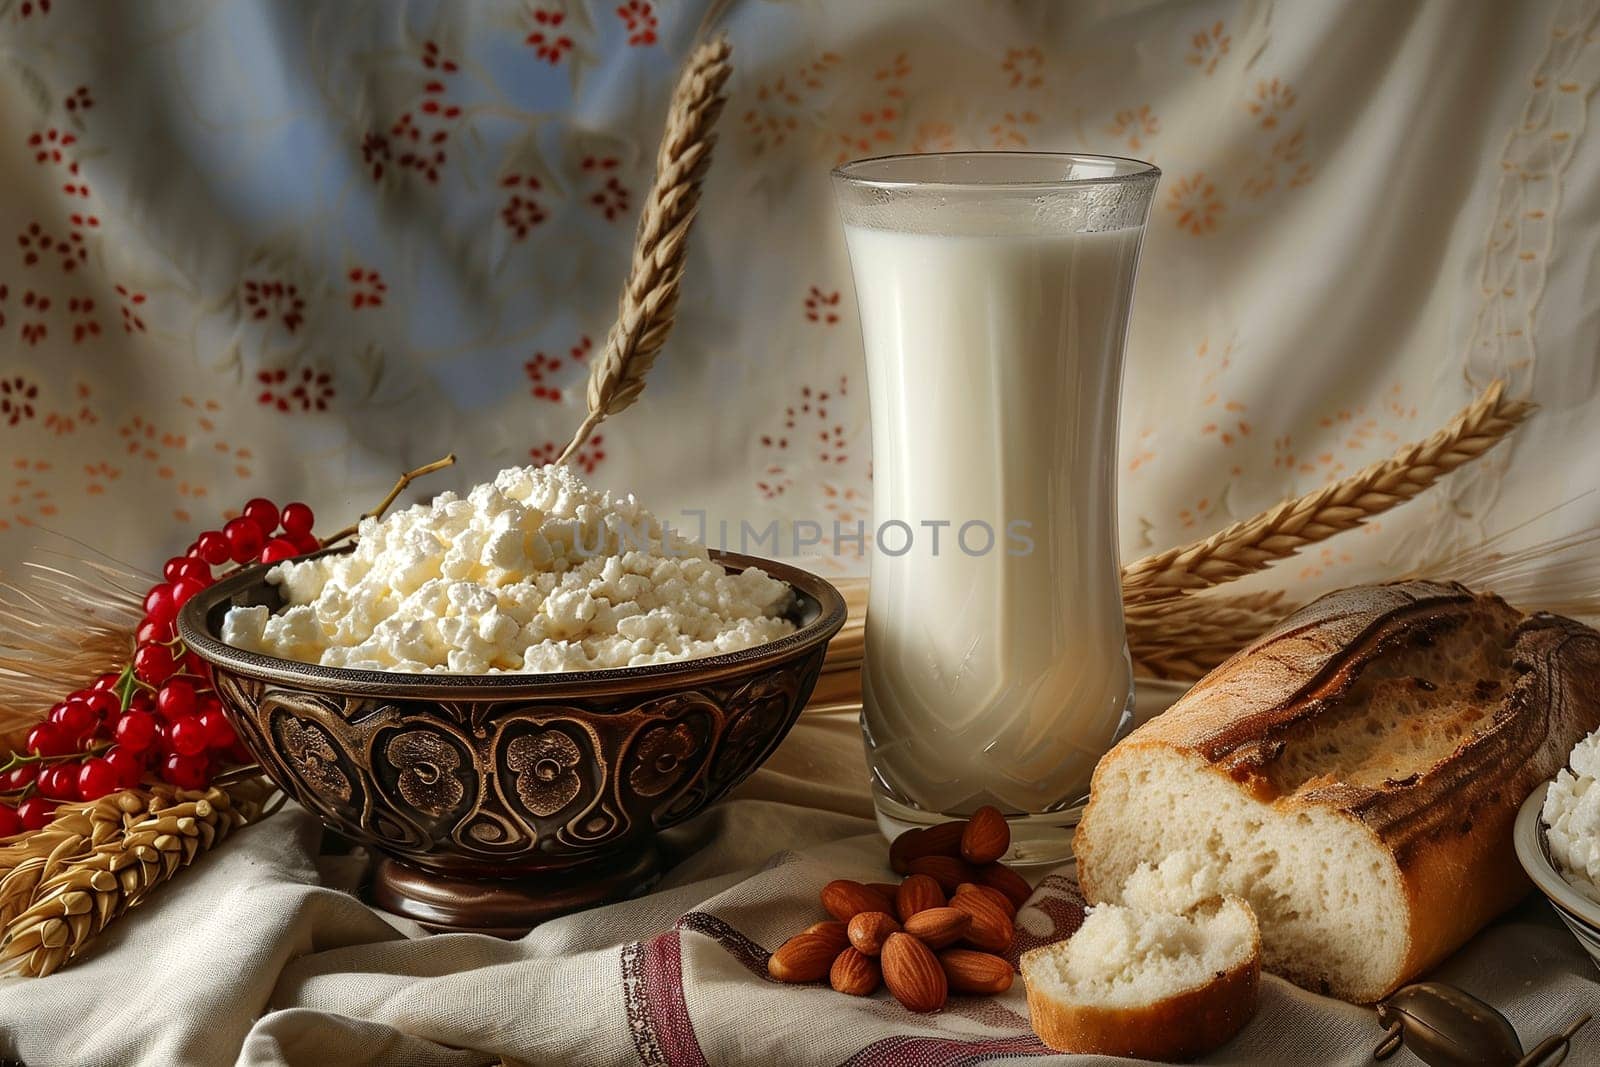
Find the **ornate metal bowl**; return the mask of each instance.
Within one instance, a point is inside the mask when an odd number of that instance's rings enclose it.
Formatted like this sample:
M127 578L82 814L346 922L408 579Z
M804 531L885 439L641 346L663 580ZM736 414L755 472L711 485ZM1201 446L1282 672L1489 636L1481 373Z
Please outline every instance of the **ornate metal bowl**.
M327 826L388 856L375 871L373 889L379 905L437 927L515 934L554 914L645 890L658 872L655 832L690 818L723 796L768 758L798 717L818 677L827 643L845 622L845 602L829 582L794 567L742 555L712 552L731 571L756 565L792 587L795 633L754 648L707 658L640 667L543 675L423 675L331 668L248 652L226 645L218 637L224 613L233 605L280 606L278 589L265 581L265 567L253 567L196 595L180 612L179 635L209 665L236 731L272 779Z

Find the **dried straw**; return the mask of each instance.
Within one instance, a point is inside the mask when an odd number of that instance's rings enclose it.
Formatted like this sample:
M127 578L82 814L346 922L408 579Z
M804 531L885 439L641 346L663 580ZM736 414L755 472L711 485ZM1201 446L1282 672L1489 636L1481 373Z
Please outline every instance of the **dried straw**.
M99 932L240 827L262 816L270 788L257 778L224 787L214 785L203 791L182 791L159 786L151 792L126 791L83 804L63 805L52 824L0 848L0 970L35 976L49 975L82 951Z
M1193 596L1147 605L1153 609L1127 615L1127 634L1130 651L1141 673L1161 679L1194 680L1203 676L1290 613L1296 606L1280 592L1273 591L1237 596Z
M1447 426L1425 440L1405 446L1388 459L1373 464L1343 480L1279 504L1254 517L1231 525L1208 538L1135 561L1123 569L1124 599L1130 605L1178 597L1251 574L1314 543L1358 525L1417 495L1448 473L1486 453L1533 410L1531 403L1504 398L1504 382L1495 381Z
M655 181L646 200L637 230L633 255L615 323L609 331L603 351L592 366L587 391L587 415L557 462L566 462L602 421L632 405L643 389L645 379L673 324L686 255L688 234L698 208L702 183L716 139L715 126L726 102L722 89L731 72L731 47L721 35L696 47L675 89L658 155Z
M0 582L0 753L10 751L5 738L37 722L45 709L67 692L82 686L104 671L121 669L131 652L133 632L142 615L142 592L159 580L108 558L93 558L83 553L47 550L48 555L59 557L62 565L27 562L20 580Z

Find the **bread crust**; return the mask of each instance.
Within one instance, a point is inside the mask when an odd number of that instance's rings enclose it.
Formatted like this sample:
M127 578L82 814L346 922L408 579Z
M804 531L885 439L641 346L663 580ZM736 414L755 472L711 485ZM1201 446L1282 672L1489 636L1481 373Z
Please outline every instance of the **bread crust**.
M1181 752L1279 812L1314 807L1355 821L1394 862L1406 906L1393 920L1406 928L1404 963L1392 974L1369 974L1358 986L1328 987L1319 975L1279 967L1285 977L1316 991L1359 1001L1375 1001L1441 960L1526 893L1529 885L1513 855L1510 826L1525 795L1563 766L1573 743L1600 725L1600 633L1572 620L1543 614L1524 618L1496 596L1475 594L1459 584L1416 581L1351 589L1328 595L1305 607L1212 672L1170 709L1131 734L1101 761L1095 776L1154 747ZM1511 626L1509 668L1490 720L1437 761L1375 785L1320 780L1287 795L1276 788L1271 774L1289 733L1339 705L1368 665L1385 654L1462 626ZM1090 901L1106 899L1096 872L1094 787L1074 842L1083 890Z
M1213 1050L1231 1039L1252 1018L1257 1006L1261 965L1259 933L1248 958L1201 986L1149 1004L1127 1008L1111 1008L1065 1003L1057 1000L1031 982L1026 983L1031 1025L1039 1038L1052 1049L1068 1053L1122 1056L1173 1062L1192 1059ZM1052 945L1025 953L1021 967L1025 980L1029 970L1028 956L1052 951Z

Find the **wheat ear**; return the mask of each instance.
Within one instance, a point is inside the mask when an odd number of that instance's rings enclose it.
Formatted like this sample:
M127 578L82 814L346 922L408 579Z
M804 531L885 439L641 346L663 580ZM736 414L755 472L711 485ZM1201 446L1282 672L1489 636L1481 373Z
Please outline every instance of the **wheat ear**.
M49 975L86 948L101 930L243 825L260 817L270 788L256 779L225 787L213 786L203 791L182 791L159 787L149 793L128 790L85 804L64 805L49 826L0 849L0 970L35 976Z
M726 100L722 90L731 72L731 47L721 35L696 47L674 92L658 154L655 179L639 221L628 277L619 303L618 317L608 333L604 349L592 365L587 390L588 413L557 462L566 462L602 421L632 405L644 387L645 379L673 324L686 257L687 237L698 208L703 177L709 165L715 141L715 126Z
M1448 425L1425 440L1405 446L1388 459L1373 464L1351 476L1232 525L1207 538L1139 560L1123 568L1124 599L1129 604L1172 598L1251 574L1314 543L1353 527L1417 495L1445 475L1490 450L1534 409L1531 403L1505 398L1503 381L1495 381Z

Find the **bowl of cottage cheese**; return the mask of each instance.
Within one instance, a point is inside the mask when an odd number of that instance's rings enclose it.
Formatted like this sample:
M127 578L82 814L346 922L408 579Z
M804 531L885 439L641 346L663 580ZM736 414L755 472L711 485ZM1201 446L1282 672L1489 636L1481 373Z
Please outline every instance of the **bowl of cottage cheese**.
M563 467L512 468L463 495L451 493L359 526L356 544L232 575L189 600L179 617L179 635L210 668L235 729L273 781L330 827L382 853L372 885L378 904L438 928L516 933L551 915L643 890L659 867L655 834L704 810L759 767L792 726L816 682L828 642L846 621L844 598L825 580L788 564L710 550L677 534L633 498L595 491Z
M230 646L271 656L332 667L425 674L547 674L633 667L700 658L751 648L793 633L790 587L756 564L731 571L712 559L706 548L677 534L631 496L618 497L591 488L564 466L510 468L461 497L451 493L359 526L355 550L283 562L266 571L266 581L279 591L279 607L239 604L226 610L219 637Z
M1516 853L1523 869L1596 962L1600 964L1600 730L1578 741L1569 756L1568 766L1527 798L1518 814L1513 836Z

